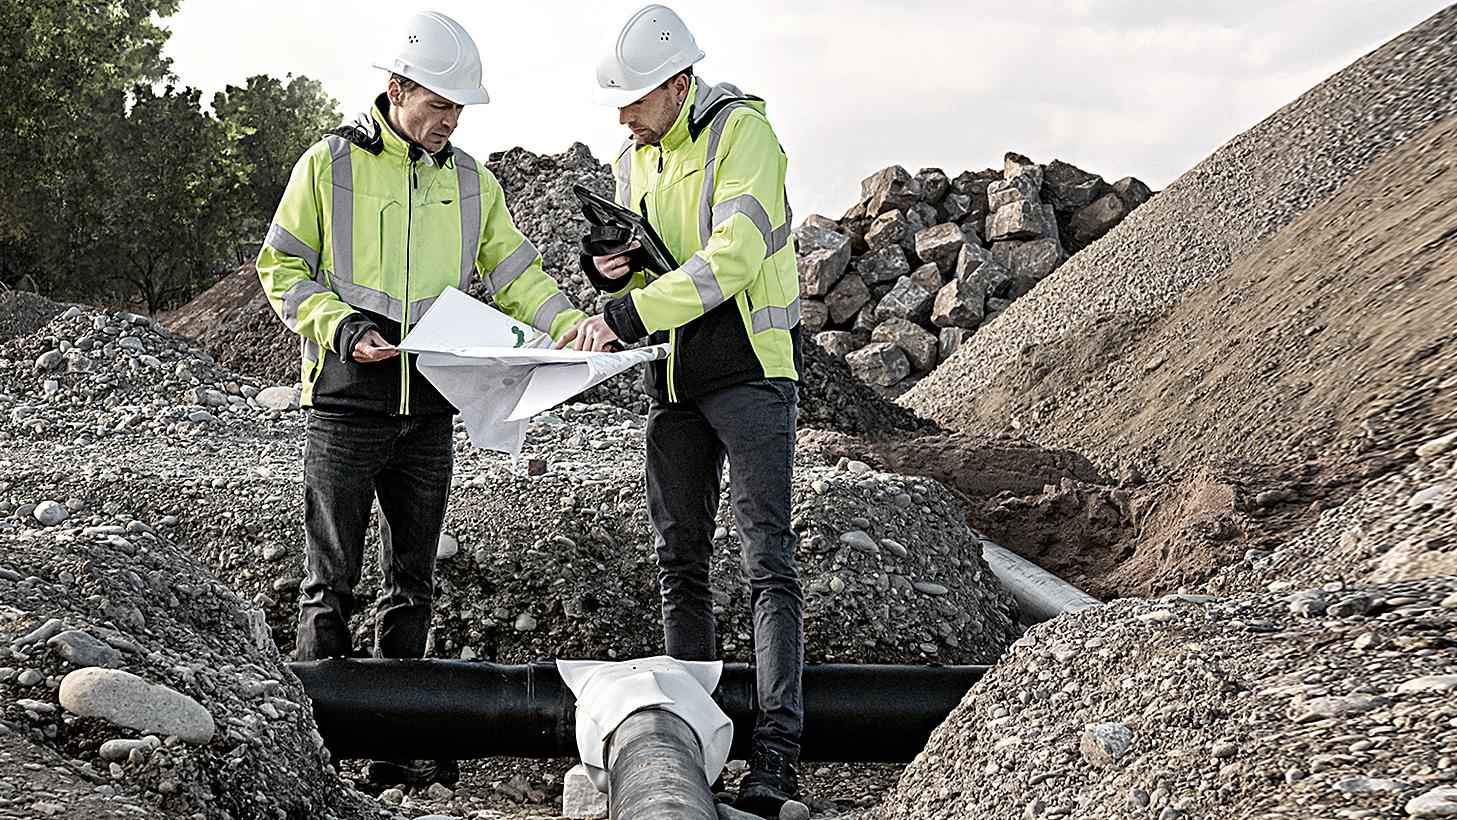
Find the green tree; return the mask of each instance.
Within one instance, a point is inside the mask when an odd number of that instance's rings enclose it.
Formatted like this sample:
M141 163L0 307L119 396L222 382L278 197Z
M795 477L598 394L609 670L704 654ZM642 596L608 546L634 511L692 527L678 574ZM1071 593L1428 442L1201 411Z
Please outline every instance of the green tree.
M168 33L153 20L174 13L181 0L0 0L0 103L0 226L0 241L51 233L40 207L55 203L58 189L78 158L75 138L92 121L95 107L104 99L139 82L158 82L166 76L169 64L160 54Z
M291 77L283 81L266 75L248 77L243 87L230 85L213 97L212 107L217 117L238 135L237 151L247 164L248 209L242 229L247 237L260 238L282 196L294 164L301 154L326 131L339 123L338 103L325 92L320 82L304 76Z
M121 293L141 297L150 313L185 300L211 284L215 275L230 266L233 237L249 199L244 164L238 155L237 135L225 124L200 109L198 90L166 88L160 93L145 85L134 88L130 111L106 132L98 147L94 186L107 193L96 204L92 232L80 256L97 281L108 281Z

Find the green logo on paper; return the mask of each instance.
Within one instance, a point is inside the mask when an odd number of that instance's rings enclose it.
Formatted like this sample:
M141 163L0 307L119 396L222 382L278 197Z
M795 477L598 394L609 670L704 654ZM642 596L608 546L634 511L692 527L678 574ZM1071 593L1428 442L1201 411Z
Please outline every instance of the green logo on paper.
M511 327L512 332L516 338L516 342L513 348L520 348L524 346L526 339L524 332L518 327Z

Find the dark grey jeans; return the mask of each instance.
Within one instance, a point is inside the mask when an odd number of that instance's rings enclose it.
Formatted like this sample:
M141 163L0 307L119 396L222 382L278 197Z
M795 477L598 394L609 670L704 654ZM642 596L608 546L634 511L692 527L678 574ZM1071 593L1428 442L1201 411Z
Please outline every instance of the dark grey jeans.
M791 480L797 409L797 388L793 381L774 379L729 386L686 402L651 404L646 427L646 462L649 514L656 536L666 654L683 660L712 660L718 658L709 579L710 559L725 456L730 466L730 497L742 548L742 566L750 588L759 712L753 737L797 760L802 726L803 600L796 565L797 538L791 526Z
M355 606L354 588L360 580L365 537L375 498L379 498L382 588L377 607L374 656L410 658L423 656L431 618L436 550L445 513L453 466L452 421L450 415L396 416L309 411L304 459L306 572L300 591L296 657L299 661L351 655L353 648L348 625Z

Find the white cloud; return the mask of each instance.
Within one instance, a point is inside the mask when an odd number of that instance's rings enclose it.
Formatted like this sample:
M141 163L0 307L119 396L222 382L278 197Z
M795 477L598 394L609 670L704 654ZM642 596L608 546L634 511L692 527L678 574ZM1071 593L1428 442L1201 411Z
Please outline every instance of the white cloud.
M884 165L938 166L951 173L997 165L1004 150L1018 150L1044 162L1056 156L1112 179L1133 174L1160 188L1218 146L1337 70L1447 5L1439 0L1329 0L1322 2L1147 0L982 0L978 2L717 2L686 0L672 4L688 22L708 56L699 71L713 81L730 81L769 100L769 115L790 158L791 199L799 216L819 211L836 217L858 197L858 180ZM530 4L441 2L433 5L466 25L482 50L493 104L468 110L455 141L479 155L520 145L537 152L557 152L580 140L605 161L625 137L613 111L586 102L594 77L593 52L602 31L622 20L635 3L545 2ZM166 51L182 81L211 93L254 74L305 74L320 80L349 113L365 106L383 84L383 74L369 67L379 44L406 12L396 3L362 0L305 3L261 0L245 5L189 0L166 23L174 32Z

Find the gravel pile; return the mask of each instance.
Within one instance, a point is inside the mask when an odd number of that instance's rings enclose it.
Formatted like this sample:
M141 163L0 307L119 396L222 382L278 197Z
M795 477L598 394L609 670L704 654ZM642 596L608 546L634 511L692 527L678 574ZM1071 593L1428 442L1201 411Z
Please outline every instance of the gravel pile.
M141 315L92 311L72 306L35 333L0 342L0 409L10 422L0 432L0 441L15 437L87 443L114 436L187 438L216 427L257 429L258 424L277 417L279 410L297 406L297 391L231 372L189 341Z
M989 328L973 335L950 361L904 396L902 402L927 417L951 427L972 429L976 423L965 402L1005 369L1020 367L1027 348L1056 339L1091 316L1146 311L1170 303L1192 286L1209 279L1403 141L1457 111L1457 9L1450 7L1353 64L1218 149L1100 240L1079 253L1037 286L1034 294L1015 303Z
M884 818L1016 816L1099 818L1149 817L1370 818L1451 816L1426 808L1457 792L1457 716L1451 696L1457 689L1457 660L1450 638L1457 625L1457 578L1447 577L1355 587L1333 582L1314 588L1213 599L1198 595L1122 601L1035 627L1019 640L937 731L884 804Z
M55 302L45 297L25 291L7 290L0 292L0 340L31 333L45 326L52 318L66 310L67 305Z
M263 614L206 570L190 552L161 535L164 523L88 494L72 497L56 494L24 517L8 509L0 552L0 817L155 817L176 818L377 817L372 800L352 790L331 771L301 687L270 640ZM33 460L0 462L6 476L37 470ZM0 495L11 497L7 480Z

